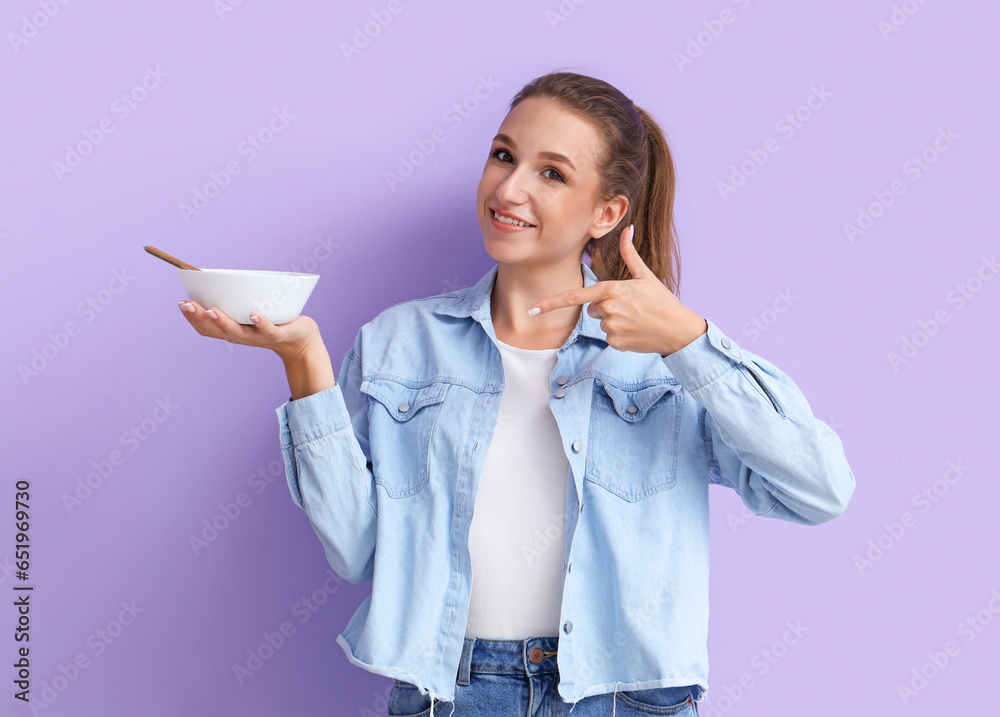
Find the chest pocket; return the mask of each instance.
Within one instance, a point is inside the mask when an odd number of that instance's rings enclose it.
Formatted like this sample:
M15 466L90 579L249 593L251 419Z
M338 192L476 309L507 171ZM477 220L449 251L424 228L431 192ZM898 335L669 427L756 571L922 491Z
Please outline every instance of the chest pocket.
M589 446L585 478L629 502L634 502L675 486L679 437L679 419L682 400L679 383L659 383L636 389L624 389L604 381L595 381L588 440Z
M421 387L412 387L392 379L371 379L362 381L359 389L371 397L367 409L372 470L376 484L383 486L389 496L396 498L408 497L420 491L428 482L430 466L430 443L449 383L437 382Z

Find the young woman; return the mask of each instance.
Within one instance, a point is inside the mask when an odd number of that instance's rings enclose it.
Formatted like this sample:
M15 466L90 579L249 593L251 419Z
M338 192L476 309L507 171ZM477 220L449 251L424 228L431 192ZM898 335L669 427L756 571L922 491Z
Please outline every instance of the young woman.
M475 205L486 248L497 263L473 287L394 305L362 326L336 377L316 323L305 315L279 327L253 315L254 327L237 324L218 310L181 302L186 317L200 334L274 350L284 362L292 397L276 410L290 492L307 514L333 568L351 582L372 581L372 591L337 638L352 664L394 678L389 715L433 715L436 700L450 701L456 715L655 714L694 715L707 693L709 483L731 487L755 514L816 526L843 513L856 483L837 435L815 416L795 383L771 363L748 351L678 299L679 269L672 217L674 174L669 148L656 121L615 88L591 77L560 71L534 79L515 96L488 153Z

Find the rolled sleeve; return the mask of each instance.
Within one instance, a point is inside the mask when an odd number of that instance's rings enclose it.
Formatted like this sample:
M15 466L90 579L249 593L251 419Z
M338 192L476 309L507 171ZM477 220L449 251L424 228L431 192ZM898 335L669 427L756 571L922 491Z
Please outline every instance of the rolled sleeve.
M293 448L342 430L351 424L342 393L338 384L332 387L297 400L290 399L276 409L280 427L280 444L287 463L294 470L286 471L292 496L298 506L303 507L297 480Z

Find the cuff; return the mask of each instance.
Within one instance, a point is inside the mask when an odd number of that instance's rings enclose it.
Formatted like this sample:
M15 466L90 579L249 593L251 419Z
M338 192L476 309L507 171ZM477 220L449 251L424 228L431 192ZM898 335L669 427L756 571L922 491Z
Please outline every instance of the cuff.
M687 391L693 392L712 382L742 362L742 352L737 343L725 335L710 319L706 319L708 330L686 346L662 358L665 365Z
M280 424L281 442L283 447L296 446L342 430L351 425L350 415L346 407L339 383L327 389L297 400L290 400L275 409Z

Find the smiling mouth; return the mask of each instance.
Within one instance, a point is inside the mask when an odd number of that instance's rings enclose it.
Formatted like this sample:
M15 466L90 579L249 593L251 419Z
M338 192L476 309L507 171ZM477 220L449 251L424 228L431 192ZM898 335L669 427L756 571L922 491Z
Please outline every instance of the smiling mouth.
M502 223L529 228L535 226L524 222L499 215L495 211L491 209L491 214L493 218Z

